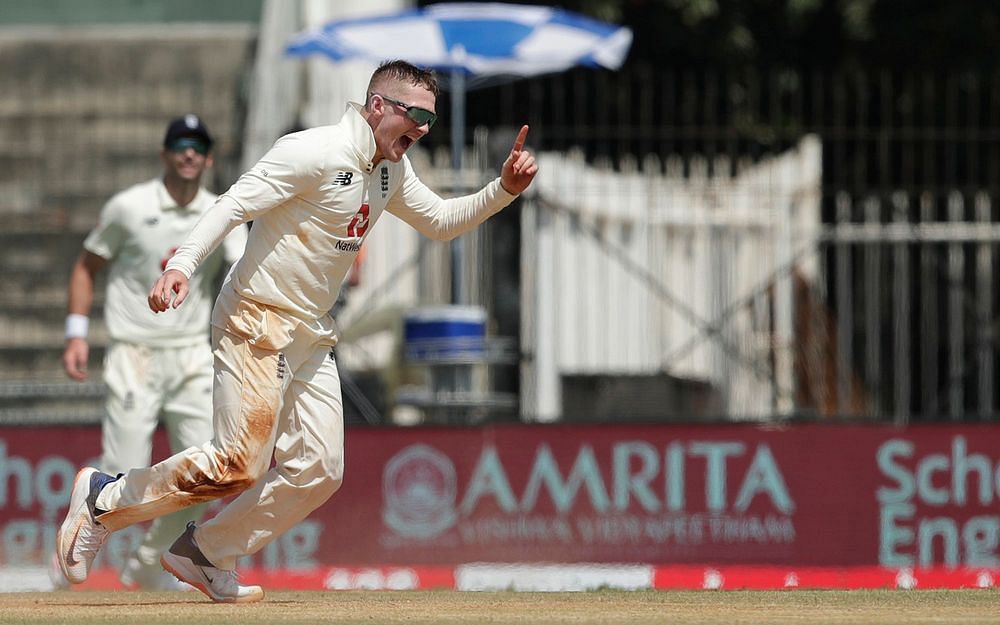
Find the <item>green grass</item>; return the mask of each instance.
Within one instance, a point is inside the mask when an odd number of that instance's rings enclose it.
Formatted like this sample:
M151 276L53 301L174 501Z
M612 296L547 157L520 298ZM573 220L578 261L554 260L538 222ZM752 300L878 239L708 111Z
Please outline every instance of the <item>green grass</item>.
M345 625L410 623L471 625L480 624L611 625L656 624L682 625L699 623L742 624L810 623L892 625L942 624L951 623L958 625L1000 624L1000 589L943 591L709 591L681 592L665 591L562 593L483 593L444 591L273 592L262 603L245 605L216 605L197 593L97 592L67 592L0 594L0 623L99 625L114 623L149 625L181 623L185 625L335 623Z

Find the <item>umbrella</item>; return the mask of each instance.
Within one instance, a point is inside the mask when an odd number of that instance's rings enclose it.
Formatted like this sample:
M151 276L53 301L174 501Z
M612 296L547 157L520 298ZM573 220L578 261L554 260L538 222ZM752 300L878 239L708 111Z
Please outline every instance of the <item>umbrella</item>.
M299 34L290 41L285 51L292 55L324 54L336 61L361 58L376 62L390 58L401 58L439 71L481 77L510 76L528 76L564 70L577 65L615 69L620 67L631 44L631 29L605 23L574 13L556 8L495 3L442 3L392 14L334 21L319 28Z
M465 92L468 88L515 78L562 71L575 66L618 69L624 60L632 41L632 30L557 8L496 3L443 3L391 14L333 21L319 28L298 34L287 45L286 54L297 56L322 53L335 61L359 59L377 63L387 59L403 59L420 66L431 68L447 76L452 105L452 162L456 169L461 167L465 120Z

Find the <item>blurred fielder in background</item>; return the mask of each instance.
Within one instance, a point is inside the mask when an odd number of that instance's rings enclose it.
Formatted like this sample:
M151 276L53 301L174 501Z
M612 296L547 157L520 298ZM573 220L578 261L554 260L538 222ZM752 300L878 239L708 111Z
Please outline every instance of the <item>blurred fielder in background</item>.
M190 278L227 233L249 220L254 220L245 254L230 273L215 306L212 319L215 362L214 440L186 450L148 469L133 469L119 479L91 468L81 469L73 486L70 509L58 536L60 564L70 582L85 580L95 556L111 532L207 500L238 494L217 516L197 528L192 522L160 560L165 568L218 602L248 602L263 599L262 588L240 584L234 569L239 558L258 551L307 516L339 488L343 475L343 410L338 371L331 349L338 339L330 311L367 233L384 211L391 212L430 238L449 239L468 231L506 206L529 185L538 170L533 156L522 148L529 128L523 126L499 176L475 194L444 200L425 186L414 173L405 152L434 126L438 88L434 75L399 60L381 65L371 77L364 104L350 103L340 123L286 135L206 213L171 260L149 294L149 307L160 312L185 304L191 290Z
M160 318L148 309L147 286L157 279L171 256L202 215L218 198L200 185L204 172L211 167L213 139L202 120L191 114L172 120L166 130L161 154L163 176L135 185L113 196L101 210L99 223L84 241L83 249L72 270L69 285L65 351L63 357L64 370L73 380L86 381L89 349L86 337L96 275L107 266L109 273L104 314L111 340L104 363L104 378L108 391L102 434L101 471L113 475L150 463L153 434L159 420L163 420L173 453L212 439L212 356L209 338L209 318L218 275L242 254L246 240L246 227L234 228L219 251L208 256L191 278L187 305L175 315ZM178 586L173 577L163 571L158 560L189 521L201 517L205 506L198 506L155 520L120 574L127 588L167 589ZM54 579L65 584L65 578L58 570Z

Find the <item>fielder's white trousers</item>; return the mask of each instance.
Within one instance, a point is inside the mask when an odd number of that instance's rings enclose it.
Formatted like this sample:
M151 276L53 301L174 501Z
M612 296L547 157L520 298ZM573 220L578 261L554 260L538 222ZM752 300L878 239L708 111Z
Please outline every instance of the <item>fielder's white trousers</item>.
M238 494L235 499L196 531L195 538L204 555L219 569L233 570L238 558L256 552L302 520L340 488L343 474L343 413L339 377L330 349L301 327L290 332L291 342L278 351L266 337L247 338L213 327L214 364L214 437L210 442L189 448L149 468L135 468L100 492L96 507L107 511L97 519L112 532L201 502ZM273 452L274 466L269 468Z
M171 452L176 453L210 439L212 435L212 390L213 384L212 351L206 335L204 342L184 347L162 348L117 341L109 345L104 364L104 379L108 389L105 418L102 423L102 455L99 466L101 471L113 475L151 464L152 438L159 421L163 423L168 436ZM159 555L165 552L190 520L200 520L206 506L197 506L154 520L135 553L142 565L159 567Z

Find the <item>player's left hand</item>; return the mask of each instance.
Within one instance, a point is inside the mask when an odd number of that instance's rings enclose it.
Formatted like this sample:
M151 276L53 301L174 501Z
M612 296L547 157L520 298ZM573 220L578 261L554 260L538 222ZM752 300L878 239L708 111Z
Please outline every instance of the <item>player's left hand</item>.
M533 155L523 148L529 129L529 125L522 125L509 155L503 164L501 171L501 184L506 191L514 195L522 193L530 184L538 170L537 164Z

